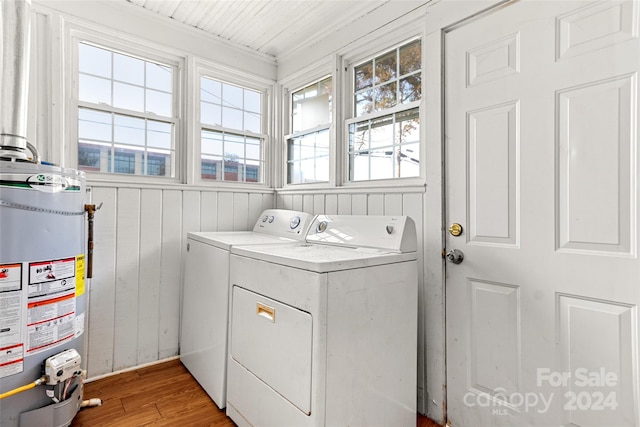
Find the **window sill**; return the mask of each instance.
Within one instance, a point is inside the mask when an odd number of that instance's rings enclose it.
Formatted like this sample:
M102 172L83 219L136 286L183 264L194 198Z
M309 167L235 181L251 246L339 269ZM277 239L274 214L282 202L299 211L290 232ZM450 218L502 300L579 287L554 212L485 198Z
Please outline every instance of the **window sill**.
M350 183L344 186L336 187L331 186L297 187L290 186L282 188L275 189L276 194L354 194L377 193L422 193L426 192L426 184L423 182L409 182L409 183L393 181L387 181L383 182Z

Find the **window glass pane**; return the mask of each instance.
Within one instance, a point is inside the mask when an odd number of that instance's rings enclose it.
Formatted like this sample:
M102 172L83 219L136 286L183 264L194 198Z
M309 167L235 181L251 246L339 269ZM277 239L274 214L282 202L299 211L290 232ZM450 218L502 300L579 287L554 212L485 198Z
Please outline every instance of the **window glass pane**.
M146 168L146 175L157 176L165 176L170 169L170 155L157 152L149 152L147 155Z
M291 132L299 132L327 124L331 123L332 101L332 87L331 78L327 78L322 81L312 84L292 94L292 125Z
M378 84L386 82L396 78L396 70L397 66L396 57L396 50L392 51L375 59L375 76L374 83Z
M371 61L370 61L355 68L355 84L354 82L355 92L365 88L373 86L373 65Z
M201 161L201 177L204 179L220 179L219 174L221 171L222 159L218 157L204 157Z
M223 149L223 133L214 132L202 131L201 138L201 148L202 154L221 156L224 154Z
M417 40L400 48L399 57L400 55L400 74L403 75L410 73L417 70L421 69L421 40Z
M171 94L154 90L146 89L146 111L149 112L154 113L160 116L171 117L172 115L172 98Z
M419 133L420 127L419 118L417 108L404 113L397 115L398 124L397 127L396 143L418 142L420 137Z
M222 126L232 129L239 130L243 130L243 125L242 123L243 119L243 115L242 111L234 108L223 107L222 116Z
M393 116L386 116L386 117L376 120L371 123L370 142L370 148L375 148L379 147L392 146L394 141L393 122Z
M80 170L89 171L100 171L102 162L106 165L108 158L108 148L103 146L86 143L79 143L78 160L78 166Z
M226 134L225 139L224 152L225 160L235 161L239 159L244 159L245 155L244 146L244 137Z
M149 62L146 62L146 86L155 89L167 92L172 92L173 82L173 77L171 68L169 67Z
M79 139L84 139L100 141L112 141L112 114L86 109L79 109L78 113L79 117L78 126L78 135Z
M114 69L114 79L120 81L142 86L144 83L145 76L144 69L145 62L139 59L117 53L113 53Z
M78 44L79 54L79 72L105 77L111 79L111 68L112 70L111 61L112 55L110 51L82 43Z
M244 110L256 113L261 113L261 93L245 89L244 92Z
M201 78L201 101L204 101L217 104L222 104L222 83L205 77Z
M369 174L369 157L368 152L362 154L356 153L352 156L350 176L351 176L351 180L355 181L366 180L370 179Z
M407 103L419 100L421 99L421 74L417 73L407 77L400 80L400 103Z
M261 182L261 177L260 162L255 161L247 160L245 166L245 182Z
M359 116L373 112L373 90L368 90L360 93L356 94L355 98L356 110L356 116Z
M145 144L145 120L143 119L136 118L118 115L115 115L114 120L114 141L120 143L144 146Z
M172 142L171 138L172 134L172 125L168 123L147 120L147 145L150 147L162 148L167 149L171 149Z
M249 132L260 133L261 131L260 115L252 112L244 112L244 130Z
M239 109L243 108L243 89L239 87L229 84L223 83L222 94L223 106L233 107Z
M400 158L398 164L399 171L398 176L401 177L412 177L419 176L419 168L420 158L419 145L417 142L413 144L408 144L400 146Z
M144 112L144 88L135 86L129 84L114 82L113 87L113 106L119 108L126 109L138 112Z
M79 77L79 100L99 104L101 103L111 105L111 80L81 74Z
M225 159L223 163L224 171L224 181L241 181L242 177L242 165L234 160Z
M386 179L394 177L393 172L394 172L395 160L394 151L390 148L388 149L372 150L370 154L370 179Z
M246 138L246 158L248 159L261 160L261 140L253 138Z
M221 106L203 102L202 101L200 115L201 113L201 122L204 124L218 126L222 125L222 121L221 117L222 113L222 109Z
M378 111L393 107L396 105L396 81L380 86L376 89L375 96L375 110Z
M123 174L136 174L136 171L141 171L142 167L142 152L119 148L114 149L114 156L112 161L111 156L111 152L109 152L109 167L108 171L111 172ZM113 162L113 168L111 167ZM141 175L141 172L137 173Z
M315 180L318 182L329 182L329 158L328 154L317 158L316 173Z

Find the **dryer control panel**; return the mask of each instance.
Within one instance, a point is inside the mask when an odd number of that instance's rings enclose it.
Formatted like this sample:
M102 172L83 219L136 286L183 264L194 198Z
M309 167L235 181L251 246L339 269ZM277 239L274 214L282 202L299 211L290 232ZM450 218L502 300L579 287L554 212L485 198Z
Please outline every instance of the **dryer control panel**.
M339 246L380 249L403 253L416 251L417 243L416 229L413 221L410 217L404 216L347 215L318 215L314 220L308 234L307 243L324 244Z

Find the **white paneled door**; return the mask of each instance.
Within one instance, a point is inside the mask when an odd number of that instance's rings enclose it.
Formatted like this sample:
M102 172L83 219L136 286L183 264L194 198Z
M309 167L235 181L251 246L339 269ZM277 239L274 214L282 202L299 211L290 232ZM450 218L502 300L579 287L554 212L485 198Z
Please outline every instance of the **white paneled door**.
M446 274L447 400L448 420L452 426L639 426L638 307L640 300L640 263L638 259L638 190L637 105L640 44L638 40L638 1L555 1L523 0L499 7L445 32L445 138L446 226L461 225L446 231Z

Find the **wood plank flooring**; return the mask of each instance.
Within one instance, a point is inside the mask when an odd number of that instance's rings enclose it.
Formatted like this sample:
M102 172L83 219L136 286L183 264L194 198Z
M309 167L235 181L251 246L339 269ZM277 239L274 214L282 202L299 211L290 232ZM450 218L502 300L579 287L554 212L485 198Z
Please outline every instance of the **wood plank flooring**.
M95 398L102 398L102 406L82 409L72 422L71 427L177 427L205 427L209 426L222 427L232 427L236 425L211 400L178 359L105 378L85 384L84 399ZM418 416L416 427L435 427L440 426L426 417Z

